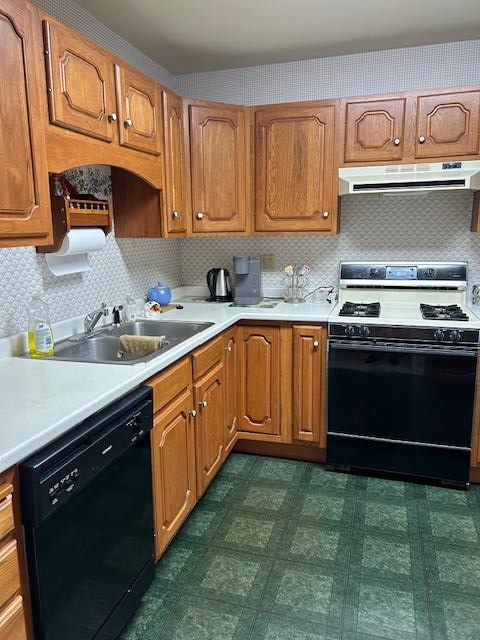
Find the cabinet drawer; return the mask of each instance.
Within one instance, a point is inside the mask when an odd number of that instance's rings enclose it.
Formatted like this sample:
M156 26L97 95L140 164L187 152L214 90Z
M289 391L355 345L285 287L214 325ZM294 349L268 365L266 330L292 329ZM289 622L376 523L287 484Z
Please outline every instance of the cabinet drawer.
M0 540L8 533L14 529L13 505L12 494L6 496L3 500L0 498Z
M191 371L190 358L187 357L167 369L149 380L147 384L152 387L153 393L153 406L154 414L160 410L189 386L191 382Z
M14 540L4 545L0 546L0 607L4 605L17 591L20 587L20 581L17 552L17 542Z
M21 596L17 596L8 606L3 609L0 609L0 640L26 640L27 636L26 634L25 617L22 600Z
M193 353L192 357L193 375L193 379L196 380L208 371L218 362L223 358L223 339L221 336L209 342L206 346L200 348Z

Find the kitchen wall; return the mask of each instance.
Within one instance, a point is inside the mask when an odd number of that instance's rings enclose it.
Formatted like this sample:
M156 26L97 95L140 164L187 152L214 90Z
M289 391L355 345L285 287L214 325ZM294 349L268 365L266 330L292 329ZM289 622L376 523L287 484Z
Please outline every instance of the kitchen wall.
M480 39L478 40L363 53L286 63L183 75L177 77L177 90L183 95L197 99L216 100L244 104L256 104L318 99L386 92L475 84L480 84Z
M314 237L310 236L292 237L225 238L219 239L194 238L181 240L182 282L192 284L204 284L206 271L211 267L232 267L232 255L244 255L275 254L279 271L264 273L264 286L281 286L282 278L280 271L285 265L294 263L307 264L314 269L310 275L312 283L329 285L337 282L339 261L344 260L439 260L470 261L470 282L480 282L480 235L469 231L471 219L472 195L468 193L458 194L435 193L422 195L388 194L347 196L342 198L341 234L331 237Z
M472 195L436 194L427 195L351 196L342 198L341 233L335 237L297 237L197 239L181 240L182 282L203 283L206 270L212 266L230 266L232 255L270 253L275 255L280 268L292 262L307 263L313 267L312 281L328 284L336 282L339 260L399 259L466 260L470 262L470 282L480 282L480 235L469 233ZM216 100L243 104L274 103L419 89L480 84L480 40L364 53L296 62L184 75L177 77L177 91L197 99ZM264 284L276 287L282 280L278 273L264 273Z

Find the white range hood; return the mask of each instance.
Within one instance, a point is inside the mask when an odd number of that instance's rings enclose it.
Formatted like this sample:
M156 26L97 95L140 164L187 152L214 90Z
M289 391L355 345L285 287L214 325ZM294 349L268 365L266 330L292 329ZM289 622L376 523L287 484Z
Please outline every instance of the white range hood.
M339 168L339 196L356 193L374 193L415 192L480 190L480 161L455 161L449 162L377 166Z

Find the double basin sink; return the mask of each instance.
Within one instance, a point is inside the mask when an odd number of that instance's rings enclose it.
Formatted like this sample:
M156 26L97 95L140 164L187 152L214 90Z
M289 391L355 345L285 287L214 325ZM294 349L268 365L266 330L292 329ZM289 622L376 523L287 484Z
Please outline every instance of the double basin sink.
M119 326L106 327L98 330L90 336L73 337L55 344L55 352L51 359L83 362L125 364L134 364L148 361L176 346L187 339L210 327L213 323L140 320L140 321L126 323ZM120 345L120 339L121 335L148 336L164 336L165 339L159 349L148 355L137 355L123 352Z

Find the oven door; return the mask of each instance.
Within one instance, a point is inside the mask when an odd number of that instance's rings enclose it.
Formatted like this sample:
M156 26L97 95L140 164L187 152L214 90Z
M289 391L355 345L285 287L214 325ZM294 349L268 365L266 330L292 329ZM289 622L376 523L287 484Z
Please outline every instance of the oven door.
M468 482L475 385L477 351L473 348L331 340L329 344L328 423L327 464L371 468L461 482Z

